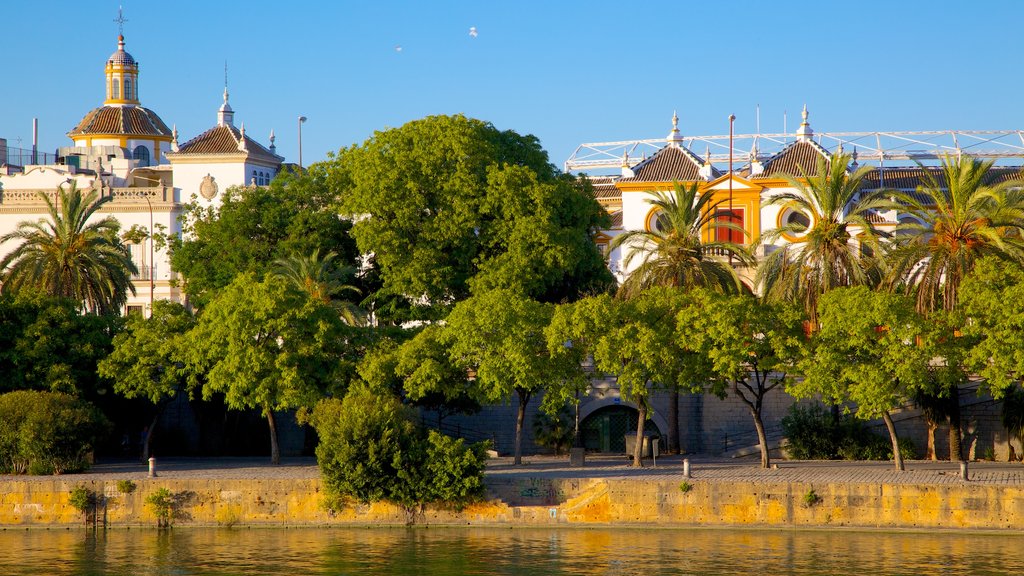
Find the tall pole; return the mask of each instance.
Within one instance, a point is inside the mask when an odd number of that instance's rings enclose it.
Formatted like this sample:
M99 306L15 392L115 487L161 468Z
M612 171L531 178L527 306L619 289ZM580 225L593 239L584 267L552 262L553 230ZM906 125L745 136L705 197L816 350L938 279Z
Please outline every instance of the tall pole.
M149 272L148 274L150 282L150 317L152 317L155 297L155 258L154 235L154 217L153 208L148 193L144 197L149 208L150 222L149 233L150 247Z
M302 152L302 125L307 119L306 117L300 115L298 118L298 162L301 173L303 167Z
M736 118L734 114L730 114L729 118L729 222L734 224L733 197L733 152L734 122ZM729 261L731 266L733 262L732 252L730 251ZM731 240L731 229L728 236Z

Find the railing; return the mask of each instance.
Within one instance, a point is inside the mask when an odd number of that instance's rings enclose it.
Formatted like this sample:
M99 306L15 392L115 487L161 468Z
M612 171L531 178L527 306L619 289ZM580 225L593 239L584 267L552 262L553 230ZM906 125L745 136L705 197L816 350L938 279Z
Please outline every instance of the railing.
M157 278L157 268L154 264L153 266L144 266L138 267L138 273L132 274L131 279L134 281L146 281Z
M459 424L453 424L443 421L439 424L435 418L427 418L421 416L421 424L427 428L433 429L452 437L464 440L469 443L475 443L485 441L490 441L494 446L495 442L495 436L493 431L481 431L466 427Z
M5 164L12 166L23 167L29 165L43 165L54 164L58 161L56 154L38 151L34 152L30 149L6 146L6 149L0 147L0 165Z
M162 187L117 188L103 188L103 194L112 198L111 202L119 204L146 204L147 200L151 203L161 202L165 203L173 200L173 188L160 186ZM45 204L39 193L45 194L53 203L57 201L57 192L53 189L24 189L20 190L0 190L0 204L16 204L20 205Z

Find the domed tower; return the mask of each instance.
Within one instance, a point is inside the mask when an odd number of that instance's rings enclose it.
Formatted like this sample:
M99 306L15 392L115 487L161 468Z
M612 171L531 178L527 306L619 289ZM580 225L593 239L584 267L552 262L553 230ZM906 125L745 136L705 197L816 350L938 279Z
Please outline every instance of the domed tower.
M77 147L111 146L123 149L125 158L134 160L134 166L147 166L160 164L165 153L169 150L172 137L171 131L155 112L141 106L139 96L139 64L125 49L124 35L118 35L118 49L109 58L105 67L106 97L102 106L89 112L68 135Z

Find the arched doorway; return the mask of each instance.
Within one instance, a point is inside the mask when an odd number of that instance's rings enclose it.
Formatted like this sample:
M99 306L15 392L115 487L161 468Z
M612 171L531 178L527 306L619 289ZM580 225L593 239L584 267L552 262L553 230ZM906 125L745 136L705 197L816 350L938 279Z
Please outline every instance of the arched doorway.
M590 452L615 453L625 453L625 434L630 433L635 433L637 426L638 412L636 408L620 404L612 404L594 410L581 421L580 428L586 450ZM660 435L660 431L655 421L649 420L644 425L645 434Z

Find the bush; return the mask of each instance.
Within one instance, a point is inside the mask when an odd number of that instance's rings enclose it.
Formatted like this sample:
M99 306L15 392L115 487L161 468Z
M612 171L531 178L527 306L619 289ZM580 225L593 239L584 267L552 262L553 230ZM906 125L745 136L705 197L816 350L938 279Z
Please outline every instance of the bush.
M109 431L109 423L97 409L89 403L64 394L38 391L18 391L0 395L0 473L58 474L81 471L88 468L87 456L98 438Z
M532 424L534 435L534 441L537 445L547 447L554 450L555 455L560 455L569 448L574 438L574 413L569 405L563 405L554 415L543 411L539 412L534 416Z
M789 441L787 450L791 458L797 459L893 460L891 441L887 435L883 436L870 432L861 420L848 416L841 416L837 423L828 409L818 405L813 405L803 408L794 403L782 421L783 431ZM915 445L908 438L898 438L903 459L913 459L916 455Z
M412 414L390 392L375 392L364 386L354 386L343 400L330 399L319 402L309 419L321 439L315 451L329 497L335 500L353 499L362 502L389 501L409 509L429 503L460 507L483 496L484 445L465 446L462 442L422 428L416 425Z
M168 488L162 487L150 494L145 498L145 502L152 510L157 518L158 524L158 528L169 528L173 518L175 506L175 500L174 496Z

